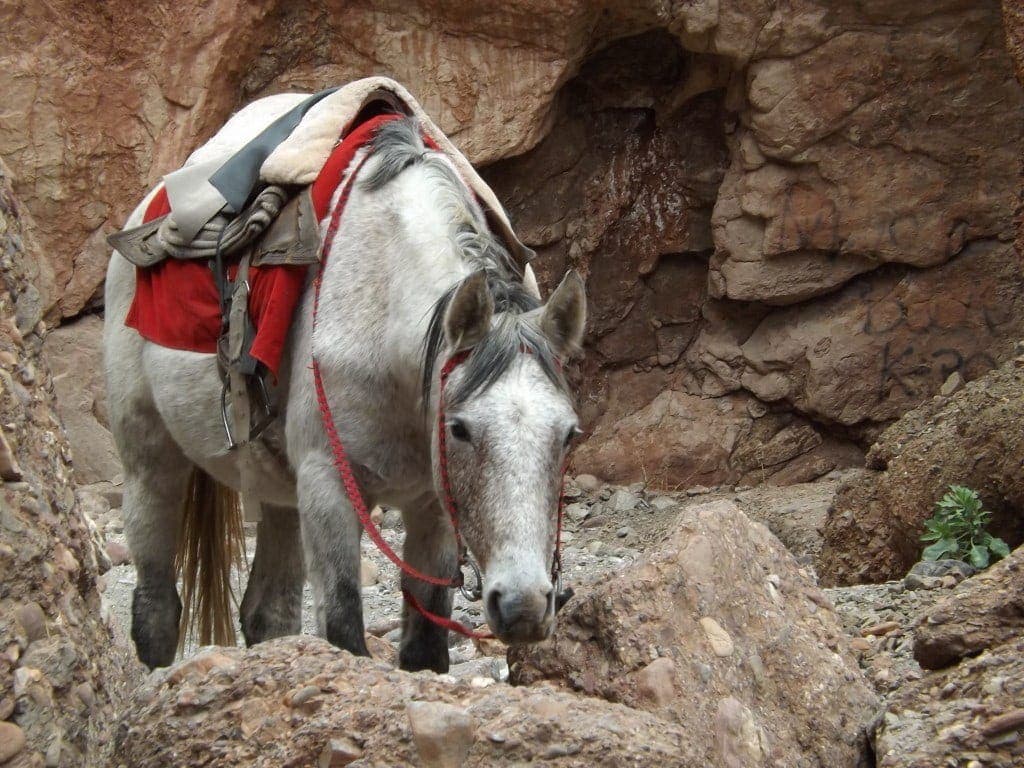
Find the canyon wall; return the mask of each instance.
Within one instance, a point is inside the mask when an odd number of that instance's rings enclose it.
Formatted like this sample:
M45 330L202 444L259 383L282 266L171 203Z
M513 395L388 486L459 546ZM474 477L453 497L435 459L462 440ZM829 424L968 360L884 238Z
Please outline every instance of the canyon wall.
M799 481L857 462L883 427L936 392L951 373L974 379L1008 357L1024 330L1020 257L1012 245L1024 124L1024 97L1008 57L998 0L937 0L926 7L889 0L697 0L685 3L541 2L331 2L314 7L277 0L121 4L6 2L0 5L1 59L12 93L0 108L0 151L16 170L19 194L39 223L35 233L49 257L36 303L49 319L68 319L97 308L106 254L103 237L118 227L148 185L178 164L237 107L254 98L289 89L311 90L375 72L404 81L492 183L525 240L538 250L541 281L549 287L569 265L587 278L592 313L585 360L576 375L589 438L576 453L576 467L615 480L645 479L662 486Z

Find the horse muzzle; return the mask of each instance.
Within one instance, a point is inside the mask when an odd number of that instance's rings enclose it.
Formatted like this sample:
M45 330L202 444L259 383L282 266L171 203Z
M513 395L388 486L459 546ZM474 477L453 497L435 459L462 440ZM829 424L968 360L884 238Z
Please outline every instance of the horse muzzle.
M554 629L556 608L554 591L549 581L533 585L517 585L498 582L487 589L484 598L484 604L487 621L495 635L505 643L518 644L542 641L548 638Z

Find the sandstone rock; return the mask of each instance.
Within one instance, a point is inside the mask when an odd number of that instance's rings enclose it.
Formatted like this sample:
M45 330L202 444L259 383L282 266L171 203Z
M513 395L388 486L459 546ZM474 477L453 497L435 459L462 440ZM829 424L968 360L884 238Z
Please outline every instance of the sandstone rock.
M375 562L367 558L362 558L360 566L360 578L361 586L365 587L377 584L379 580L379 568Z
M94 315L89 315L49 332L43 346L44 357L52 372L58 412L68 432L68 438L74 454L76 479L83 484L109 482L123 470L109 428L106 403L106 390L102 361L102 319Z
M717 501L686 508L666 543L635 566L603 577L599 583L579 586L575 599L562 610L554 640L539 646L513 648L509 654L513 683L528 684L544 680L585 693L651 711L684 727L696 737L703 764L750 764L759 749L780 765L857 766L864 757L863 731L876 703L848 650L838 623L825 598L776 539L762 525L750 522L731 502ZM656 659L666 659L675 673L671 698L652 689L648 667ZM766 574L776 575L779 604L766 587Z
M1024 520L1018 512L1024 505L1024 475L1019 471L1024 459L1024 431L1014 425L1024 424L1024 366L1012 360L941 402L930 401L910 412L883 433L868 453L868 465L878 471L853 477L841 486L823 529L824 545L816 564L825 584L844 584L900 578L921 557L923 525L951 484L966 485L978 492L986 508L994 513L988 529L1014 546L1024 541Z
M1019 766L1024 760L1024 719L1019 705L1024 698L1024 639L1017 638L943 671L931 673L902 687L890 697L885 715L880 721L873 737L878 768L919 768L942 765L967 765L971 759L988 768L1009 768ZM935 690L950 691L949 695L938 697Z
M473 744L475 736L474 723L465 710L452 705L434 702L411 702L407 708L407 713L421 763L427 768L461 768Z
M319 768L339 768L348 765L363 756L363 751L349 737L332 738L325 747L318 764Z
M10 760L25 748L26 740L24 733L20 727L14 723L4 722L0 722L0 764L4 763Z
M950 594L922 614L914 631L914 656L923 667L933 669L948 666L966 657L1007 642L1024 633L1024 547L1020 547L1006 558L983 572L965 581Z
M113 753L125 768L165 767L169 758L182 765L201 762L210 767L308 765L324 759L332 739L347 739L364 754L362 760L383 765L437 765L423 745L435 743L436 734L454 732L458 737L444 745L442 760L463 755L463 762L439 763L472 766L512 765L555 761L564 766L610 766L653 763L666 766L691 766L700 760L694 742L699 738L674 722L617 704L575 696L544 687L518 689L495 684L482 688L431 673L408 674L371 659L354 657L315 637L291 637L269 641L249 649L227 648L217 650L234 661L231 671L212 676L176 674L175 668L155 671L134 695L122 721ZM290 709L283 700L286 692L305 685L318 685L322 704L315 711Z
M0 267L3 279L0 294L0 349L17 360L14 369L25 373L14 379L6 368L0 369L0 422L22 474L20 482L3 482L0 507L0 712L12 721L0 723L0 752L7 756L19 752L12 765L82 765L111 738L120 704L141 673L140 666L101 616L94 544L74 492L69 447L54 409L49 369L40 355L40 340L35 327L24 334L14 332L15 300L39 274L39 254L25 249L35 245L25 234L6 166L0 161ZM93 692L91 707L86 708L77 692L87 685Z

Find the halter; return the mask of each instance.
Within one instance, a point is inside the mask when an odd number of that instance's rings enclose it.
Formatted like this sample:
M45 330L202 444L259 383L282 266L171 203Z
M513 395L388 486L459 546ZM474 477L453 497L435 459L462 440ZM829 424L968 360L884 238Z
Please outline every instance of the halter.
M448 469L445 421L445 386L452 371L469 357L471 350L463 350L448 358L440 372L437 427L438 455L444 506L452 524L458 555L457 574L450 579L421 572L405 561L391 548L372 519L343 444L338 434L327 397L318 360L313 355L311 366L321 420L332 451L334 463L350 503L371 540L381 552L405 574L419 581L436 586L459 589L469 601L479 600L482 592L482 581L479 569L471 557L460 533L458 508L451 490ZM315 331L318 315L320 292L328 255L339 226L341 216L356 178L370 155L366 155L349 176L332 213L322 250L320 269L315 279L311 334ZM489 639L494 635L470 630L460 623L427 610L404 585L402 591L405 602L427 620L443 628L473 639ZM567 597L561 591L561 539L564 503L563 498L566 465L563 465L558 502L556 536L551 573L555 594L555 611ZM467 588L462 568L469 567L475 574L475 585Z

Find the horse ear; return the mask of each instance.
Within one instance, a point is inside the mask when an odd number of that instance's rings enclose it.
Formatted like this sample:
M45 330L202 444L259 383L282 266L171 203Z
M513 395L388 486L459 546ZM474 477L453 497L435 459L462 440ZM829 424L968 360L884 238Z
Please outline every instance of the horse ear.
M542 301L540 290L535 274L530 264L526 264L524 268L523 279L523 284L524 290L538 301Z
M576 270L569 270L544 307L540 321L540 330L548 340L557 356L564 358L570 357L579 350L584 336L586 317L586 304L585 287L582 279Z
M456 290L446 310L444 320L444 332L449 349L454 352L472 347L484 337L490 328L490 324L494 309L493 300L488 290L485 272L480 270L467 277Z

